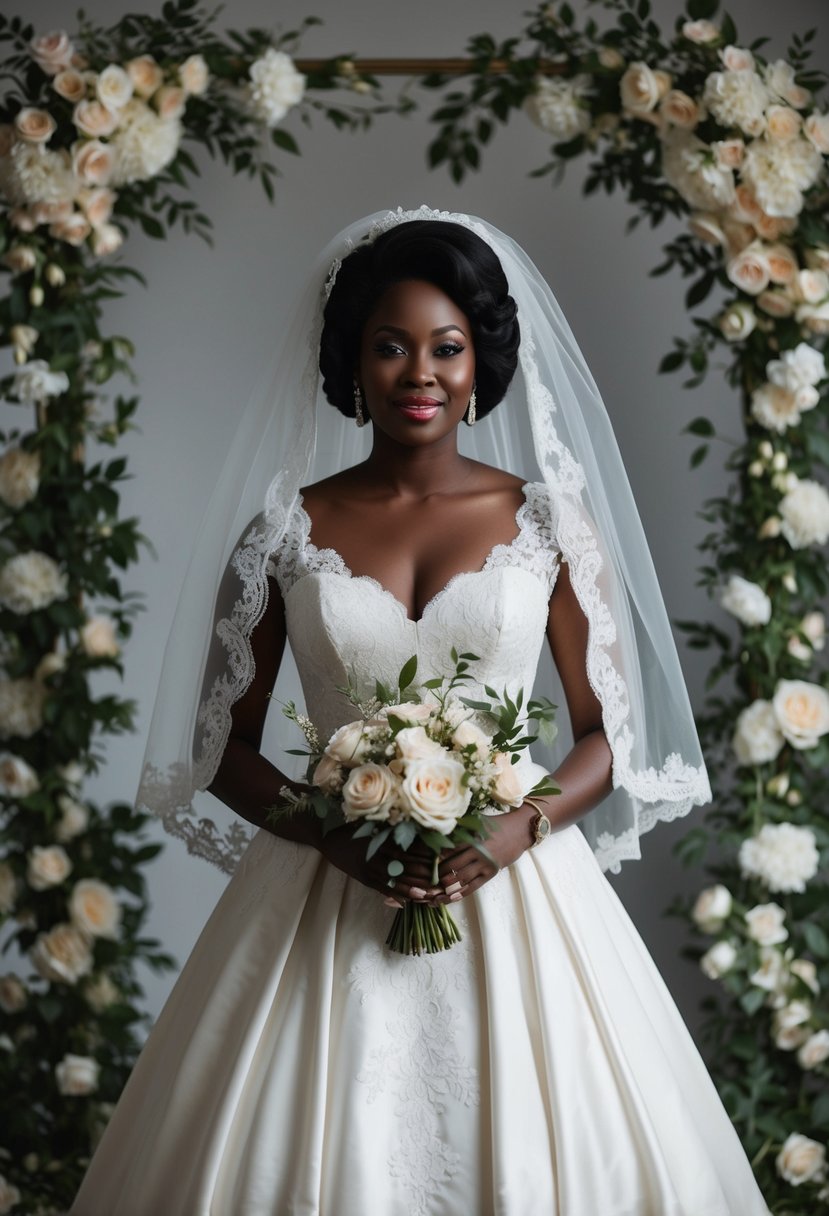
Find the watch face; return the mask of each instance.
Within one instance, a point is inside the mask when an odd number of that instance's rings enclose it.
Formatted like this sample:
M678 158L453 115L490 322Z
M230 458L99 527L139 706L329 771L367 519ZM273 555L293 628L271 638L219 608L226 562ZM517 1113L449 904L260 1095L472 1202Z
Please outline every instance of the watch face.
M551 825L549 820L543 813L539 813L539 817L536 826L536 836L538 840L544 839L551 833Z

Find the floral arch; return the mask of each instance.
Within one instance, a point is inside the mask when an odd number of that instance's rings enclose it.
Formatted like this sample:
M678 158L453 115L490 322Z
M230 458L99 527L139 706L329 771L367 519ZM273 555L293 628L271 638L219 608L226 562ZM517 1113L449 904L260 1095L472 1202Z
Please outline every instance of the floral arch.
M192 190L197 168L184 143L194 140L273 196L276 168L268 155L296 152L296 138L281 124L293 108L353 132L413 105L408 96L384 102L379 76L404 71L437 96L429 163L459 179L480 165L497 124L530 118L551 137L551 154L536 176L559 175L571 158L588 157L585 192L619 190L652 225L671 214L686 222L654 272L684 275L693 325L661 362L698 384L716 361L743 402L744 432L727 457L732 492L707 503L701 579L733 622L686 625L691 645L711 653L710 696L699 723L716 791L714 809L679 842L678 853L710 876L692 908L673 906L705 941L691 953L721 988L707 1003L709 1062L773 1210L797 1215L826 1200L826 1143L829 1136L829 915L824 777L829 761L829 675L822 661L829 530L829 381L824 357L829 333L829 117L818 98L827 78L808 64L814 30L793 37L786 59L764 60L761 39L747 46L714 0L691 0L670 34L657 28L647 0L588 0L585 20L567 4L539 5L513 39L474 37L462 61L298 60L299 40L314 20L276 40L265 30L218 33L197 0L165 2L160 17L127 16L105 31L85 21L75 33L41 33L17 18L0 17L8 89L0 114L0 343L15 360L0 389L22 420L0 436L0 636L0 908L4 940L19 950L24 972L0 975L2 1092L37 1094L35 1102L5 1104L0 1211L45 1212L65 1208L138 1047L137 960L162 968L173 963L141 930L146 911L144 867L157 852L128 802L100 808L82 793L83 778L100 763L106 736L131 729L134 707L120 696L93 696L90 680L99 669L118 671L137 605L120 584L142 541L137 521L121 515L118 489L127 465L116 449L136 414L138 397L102 396L111 377L130 372L131 342L102 331L105 305L140 275L114 256L134 226L161 240L173 224L207 238L210 224ZM698 438L691 463L705 460L719 436L716 422L700 416L687 428ZM703 307L713 291L727 298L706 316Z

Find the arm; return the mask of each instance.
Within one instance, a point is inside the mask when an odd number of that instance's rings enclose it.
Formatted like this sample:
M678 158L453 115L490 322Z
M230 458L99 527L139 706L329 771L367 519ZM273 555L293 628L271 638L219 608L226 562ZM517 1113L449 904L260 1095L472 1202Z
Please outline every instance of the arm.
M547 637L563 686L575 744L552 776L562 793L537 800L556 832L576 822L596 806L612 789L612 756L602 725L601 706L588 681L586 670L588 624L573 590L567 565L562 564L549 607ZM465 846L446 854L439 872L447 890L433 902L449 902L465 897L499 872L476 850ZM493 823L494 830L485 847L501 868L512 863L533 844L531 826L537 808L525 802L521 807L497 817ZM555 847L547 840L540 848Z

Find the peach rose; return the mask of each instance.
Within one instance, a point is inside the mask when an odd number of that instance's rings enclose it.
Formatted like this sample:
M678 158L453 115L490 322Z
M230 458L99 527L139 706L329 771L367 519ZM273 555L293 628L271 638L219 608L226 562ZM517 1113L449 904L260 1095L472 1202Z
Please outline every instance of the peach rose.
M731 205L730 210L734 218L740 221L753 224L761 215L762 211L751 189L744 184L736 185L734 201Z
M32 107L25 107L19 111L14 121L15 130L20 137L32 143L47 143L58 126L54 119L47 111Z
M766 137L776 142L788 142L799 134L803 121L801 115L791 107L782 105L772 105L766 111L766 118L767 122Z
M343 786L343 769L339 762L330 755L323 754L315 769L311 782L326 794L332 794L338 792Z
M797 320L813 333L821 335L829 334L829 301L818 304L802 304L797 309Z
M724 66L731 71L753 71L755 67L755 61L751 52L747 49L729 45L722 49L719 54Z
M351 768L362 762L366 750L365 729L365 724L361 719L344 725L335 732L324 750L326 754L339 763Z
M105 223L94 229L92 236L92 244L93 252L98 256L105 256L116 251L123 244L123 235L120 229L114 224Z
M722 224L728 256L734 256L750 245L755 237L755 232L751 225L727 216L722 219Z
M42 201L32 204L31 213L37 224L49 224L68 219L74 213L74 206L72 200L64 199L56 202L46 202Z
M711 146L717 162L721 167L734 169L739 167L744 159L745 151L745 142L738 137L726 140L715 141Z
M90 657L96 658L107 657L116 657L120 652L120 647L116 639L114 623L110 618L102 616L96 616L89 619L80 631L81 644L85 653Z
M25 273L33 269L36 264L36 256L32 248L24 245L11 247L2 257L3 263L15 273Z
M718 40L720 36L720 28L707 19L700 19L682 23L682 35L689 40L698 44L704 45Z
M75 49L66 31L53 31L46 34L33 38L30 44L31 53L38 66L48 75L53 76L62 70L71 66Z
M796 296L802 303L819 303L829 295L829 276L825 270L802 269L798 272L795 286Z
M117 196L115 192L105 187L99 187L88 189L82 189L77 196L77 201L92 226L99 227L109 220Z
M698 123L700 116L699 106L694 99L681 90L672 89L666 93L660 104L660 113L667 122L675 126L686 129L693 129Z
M458 761L447 757L412 761L407 766L407 771L400 788L400 799L404 812L424 827L448 834L452 832L468 806L472 792L464 785L465 767Z
M73 68L68 68L59 72L53 79L52 86L59 95L71 103L76 103L84 99L86 95L86 82L81 74Z
M62 240L74 247L78 247L84 243L91 230L91 226L86 218L80 212L76 212L66 219L57 221L49 227L49 234L57 239Z
M72 869L72 864L64 849L59 845L52 846L34 846L28 855L27 882L34 891L41 891L59 885L65 881Z
M655 73L643 61L631 63L621 78L619 86L621 99L624 109L639 117L654 110L660 98L660 85Z
M74 172L82 184L94 186L107 184L113 173L115 161L113 149L96 139L75 143L72 148L72 161Z
M95 879L83 879L75 884L69 901L69 910L72 923L82 932L90 936L117 940L120 931L121 909L113 891L107 884Z
M73 120L75 125L81 133L93 138L106 137L114 132L118 124L118 118L116 114L105 106L98 99L80 100L73 110Z
M799 265L796 254L789 246L782 244L775 244L765 246L764 252L770 280L774 283L784 285L792 283L797 275Z
M163 71L151 55L143 55L126 62L125 67L133 86L134 93L144 99L149 98L163 83Z
M805 750L816 746L820 738L829 733L829 693L821 685L799 680L780 680L777 685L772 703L779 727L786 740L796 749Z
M0 1009L10 1015L21 1011L27 1003L27 991L21 980L14 974L0 975Z
M180 118L185 110L187 95L184 89L177 86L166 85L159 89L154 98L154 104L161 118L167 120Z
M503 753L497 753L494 757L495 777L493 788L493 796L501 803L508 806L517 807L523 803L523 793L520 780L515 767L511 762L510 755Z
M780 290L767 290L760 293L757 297L757 306L771 316L782 318L790 316L794 312L795 302L787 292Z
M178 72L180 84L187 94L194 95L200 95L205 92L208 84L209 76L207 66L203 57L197 53L188 57L180 66Z
M399 780L386 766L368 762L352 769L343 787L343 812L347 820L364 819L375 821L395 820L394 812L399 786Z
M815 112L806 119L804 126L804 133L808 139L817 150L824 154L829 155L829 114L823 114Z

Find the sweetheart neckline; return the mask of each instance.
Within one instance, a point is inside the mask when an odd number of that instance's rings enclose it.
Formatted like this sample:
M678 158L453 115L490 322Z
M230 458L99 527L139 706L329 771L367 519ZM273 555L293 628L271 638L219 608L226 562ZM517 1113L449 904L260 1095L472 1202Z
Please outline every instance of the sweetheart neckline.
M339 570L326 572L340 575L351 581L368 583L397 607L407 624L417 627L423 623L427 615L458 581L468 577L477 576L490 572L494 568L490 564L499 552L513 550L524 534L524 526L529 507L527 492L532 483L524 482L521 487L523 499L513 514L517 532L510 542L494 544L487 553L481 566L475 570L458 571L433 595L425 603L419 617L410 616L406 605L392 592L373 576L365 574L354 574L339 551L331 546L319 547L310 539L312 522L305 508L301 491L297 497L297 510L303 521L303 540L305 549L321 557L333 559L339 566Z

